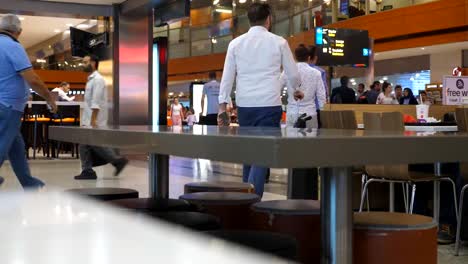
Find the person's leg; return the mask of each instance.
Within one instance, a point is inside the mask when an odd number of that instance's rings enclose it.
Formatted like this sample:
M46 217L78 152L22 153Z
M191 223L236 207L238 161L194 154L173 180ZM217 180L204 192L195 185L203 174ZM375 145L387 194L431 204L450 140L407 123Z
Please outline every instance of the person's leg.
M219 115L215 114L208 114L205 118L205 125L216 126L217 124L217 116Z
M91 146L85 145L80 145L79 149L82 171L80 175L73 177L77 180L93 180L97 179L97 175L93 169L92 151Z
M102 147L92 147L93 151L103 160L107 163L109 163L113 165L116 169L115 174L113 175L118 176L127 164L128 160L118 155L114 149Z
M10 148L8 156L12 167L17 177L23 188L28 189L34 189L43 187L45 184L40 180L31 176L31 174L28 162L26 158L25 145L21 133L18 131L17 135L14 140Z
M238 118L239 126L243 127L246 126L253 126L251 125L253 121L251 119L252 116L248 108L238 108ZM245 183L249 182L249 178L251 167L250 165L244 165L243 168L243 182Z
M250 165L244 165L243 168L243 174L242 178L244 183L245 183L249 182L249 178L251 167Z
M256 114L255 119L254 126L263 127L280 127L281 118L282 114L282 110L281 107L266 107L262 108L258 108L254 110ZM269 169L264 167L258 166L252 166L250 170L249 179L250 183L254 184L256 194L261 197L263 196L265 179Z
M16 137L20 130L21 124L21 115L14 116L14 112L11 107L8 107L0 103L0 169L4 162L8 157L9 152L12 145ZM0 176L0 184L4 183L4 178Z

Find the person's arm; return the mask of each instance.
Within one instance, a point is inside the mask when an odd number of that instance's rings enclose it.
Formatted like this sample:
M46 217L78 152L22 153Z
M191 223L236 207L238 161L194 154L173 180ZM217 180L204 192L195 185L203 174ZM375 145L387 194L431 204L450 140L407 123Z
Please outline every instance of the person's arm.
M327 101L327 98L325 90L323 80L322 82L321 78L315 78L315 84L314 84L317 89L316 90L316 96L318 100L319 106L320 109L316 109L318 110L322 110Z
M227 104L230 102L232 89L236 75L236 64L234 52L234 48L231 41L231 44L229 45L225 61L222 78L220 86L219 105L219 113L226 113ZM222 123L218 118L218 124L221 125L227 125Z
M97 120L99 112L101 108L105 108L105 104L108 103L104 101L104 95L106 87L105 84L104 80L97 80L94 84L93 91L93 95L91 101L92 116L91 117L91 126L95 127L96 125L97 127Z
M204 112L205 97L207 93L206 90L206 83L203 88L202 96L201 101L201 111L200 115L202 116Z
M69 102L74 101L75 97L76 96L69 97L64 91L60 91L62 92L59 92L59 96L64 100L68 101Z
M294 60L292 53L286 40L283 41L281 48L282 64L284 72L287 78L286 77L286 81L288 84L288 88L291 87L294 91L299 87L300 83L300 76L298 71L297 66Z
M51 108L51 113L55 113L57 112L57 108L55 100L52 98L48 89L44 83L31 67L28 69L20 72L20 74L23 78L35 92L45 99Z

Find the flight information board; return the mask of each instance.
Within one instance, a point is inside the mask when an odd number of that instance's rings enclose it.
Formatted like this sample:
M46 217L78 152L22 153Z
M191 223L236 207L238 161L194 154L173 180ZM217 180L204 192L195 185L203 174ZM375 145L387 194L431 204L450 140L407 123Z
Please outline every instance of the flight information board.
M363 30L341 29L335 29L318 27L316 28L315 41L317 47L318 65L323 66L342 66L363 67L367 67L369 63L369 58L371 51L369 48L369 40L368 31Z

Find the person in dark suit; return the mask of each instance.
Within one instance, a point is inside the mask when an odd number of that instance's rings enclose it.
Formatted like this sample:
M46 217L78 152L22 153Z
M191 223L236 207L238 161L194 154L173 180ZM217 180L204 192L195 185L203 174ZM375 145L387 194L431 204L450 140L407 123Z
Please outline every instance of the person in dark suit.
M341 86L333 89L331 99L331 103L338 104L352 104L356 103L356 95L354 90L348 87L349 81L349 77L345 76L342 76L340 80Z

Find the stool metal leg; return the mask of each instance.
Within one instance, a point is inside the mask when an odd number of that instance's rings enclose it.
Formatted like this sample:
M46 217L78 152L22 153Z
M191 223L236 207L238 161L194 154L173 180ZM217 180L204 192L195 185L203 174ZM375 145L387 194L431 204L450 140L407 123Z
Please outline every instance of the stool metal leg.
M149 188L150 188L149 192L151 197L156 198L169 198L169 155L163 155L151 153L149 159Z
M409 213L408 205L408 201L407 197L408 198L407 194L408 190L407 185L406 183L402 183L403 199L404 199L405 211L407 213Z
M455 256L457 256L459 255L459 251L461 239L460 237L461 227L463 212L463 208L464 196L465 192L468 188L468 185L465 185L462 189L460 197L459 207L458 211L457 224L456 238L455 247Z
M390 182L389 189L389 212L394 212L395 210L395 191L394 182Z
M322 237L322 259L321 263L334 264L352 264L353 234L352 186L352 167L338 167L336 168L324 168L321 174L321 200L322 204L321 209Z

